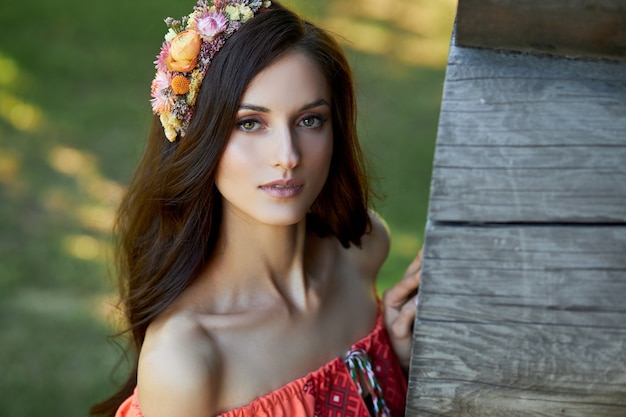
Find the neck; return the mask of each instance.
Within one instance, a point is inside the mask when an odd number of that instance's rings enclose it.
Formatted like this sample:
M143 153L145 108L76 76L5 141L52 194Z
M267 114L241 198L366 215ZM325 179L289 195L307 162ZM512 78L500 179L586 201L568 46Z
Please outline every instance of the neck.
M224 210L219 240L216 248L215 259L210 280L218 280L221 293L230 293L228 298L231 306L241 303L241 308L247 308L242 304L279 300L291 311L304 311L311 307L310 277L305 258L305 248L307 244L306 219L296 224L287 226L274 226L258 223L251 219L242 217Z

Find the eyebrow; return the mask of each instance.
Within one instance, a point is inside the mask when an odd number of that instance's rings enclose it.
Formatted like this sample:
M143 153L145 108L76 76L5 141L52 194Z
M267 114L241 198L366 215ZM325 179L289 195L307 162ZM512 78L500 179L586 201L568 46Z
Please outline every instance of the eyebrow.
M264 113L270 113L271 111L270 109L265 107L252 104L244 103L240 105L239 110L247 110L256 111ZM305 105L299 110L302 111L308 110L316 107L325 105L330 107L329 103L324 99L320 99Z

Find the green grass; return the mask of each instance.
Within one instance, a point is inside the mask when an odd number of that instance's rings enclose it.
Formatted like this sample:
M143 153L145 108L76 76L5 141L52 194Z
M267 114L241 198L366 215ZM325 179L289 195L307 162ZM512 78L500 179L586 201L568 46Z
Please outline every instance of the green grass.
M103 318L104 298L112 293L109 256L108 217L115 207L116 197L138 161L150 118L148 92L153 73L152 63L164 32L163 17L187 14L193 1L137 0L130 2L33 1L4 3L0 18L4 36L0 37L0 391L0 411L10 417L51 416L86 416L89 405L111 392L116 380L110 376L120 351L105 338L114 330ZM397 280L421 245L426 214L431 164L444 70L406 65L387 57L371 55L351 50L349 54L356 74L359 91L361 138L373 167L376 191L385 198L376 202L376 208L388 222L393 234L392 252L381 273L380 290ZM316 19L322 19L332 0L309 2L293 0L290 4Z

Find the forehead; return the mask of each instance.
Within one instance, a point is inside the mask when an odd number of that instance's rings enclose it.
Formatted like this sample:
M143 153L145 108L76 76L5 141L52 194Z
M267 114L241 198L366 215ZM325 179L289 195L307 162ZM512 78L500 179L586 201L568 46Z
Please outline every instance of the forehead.
M261 105L270 109L283 107L300 106L305 103L309 103L323 98L330 104L331 94L327 80L315 62L304 53L299 51L290 51L280 57L254 77L246 89L242 97L242 103Z

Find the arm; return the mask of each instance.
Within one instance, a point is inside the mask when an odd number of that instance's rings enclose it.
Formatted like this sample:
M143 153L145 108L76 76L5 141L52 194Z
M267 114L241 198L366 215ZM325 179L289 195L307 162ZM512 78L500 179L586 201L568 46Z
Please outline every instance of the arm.
M138 395L140 407L144 417L204 417L214 414L215 394L218 387L216 380L219 371L218 365L217 351L211 342L209 335L202 329L200 325L185 317L174 317L155 330L148 333L141 352L138 371Z

